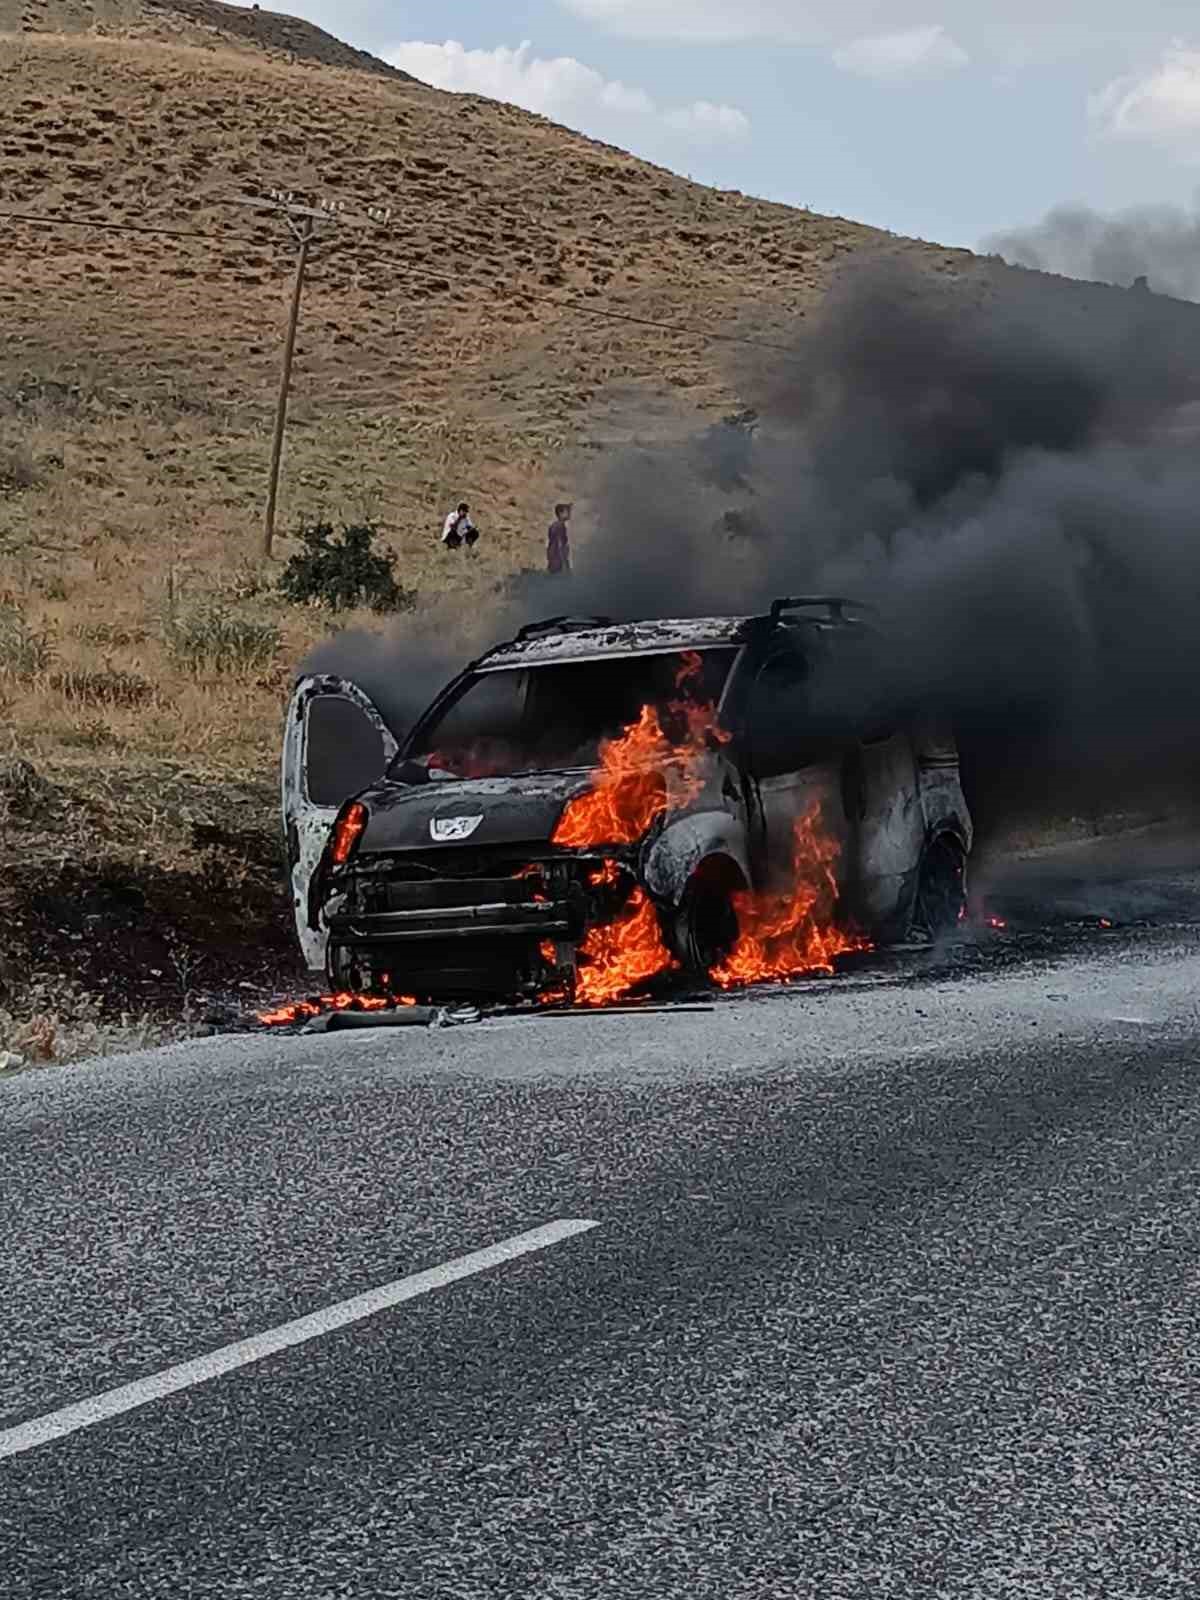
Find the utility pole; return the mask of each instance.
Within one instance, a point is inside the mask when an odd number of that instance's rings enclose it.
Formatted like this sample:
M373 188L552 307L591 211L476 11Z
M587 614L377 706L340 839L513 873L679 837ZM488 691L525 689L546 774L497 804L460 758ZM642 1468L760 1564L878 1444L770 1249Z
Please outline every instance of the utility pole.
M231 203L282 213L298 247L291 300L285 335L274 423L263 528L262 551L265 558L272 558L279 481L298 322L310 249L319 223L336 223L342 220L386 226L391 221L391 208L368 207L364 217L348 211L344 202L333 200L319 202L317 208L296 203L292 191L270 190L267 197L235 196Z
M284 345L270 462L263 534L263 554L268 559L272 558L278 484L299 312L309 249L315 231L312 217L306 217L297 233L298 248L291 304Z

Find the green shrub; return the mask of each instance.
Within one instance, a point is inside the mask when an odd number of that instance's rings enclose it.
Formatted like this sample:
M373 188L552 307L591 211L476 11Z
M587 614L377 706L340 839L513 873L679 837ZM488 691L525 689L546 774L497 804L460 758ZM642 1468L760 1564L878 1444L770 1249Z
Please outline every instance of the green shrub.
M51 633L47 630L37 630L31 627L19 609L11 605L0 605L0 670L18 677L32 677L46 670L52 662L54 653Z
M379 553L373 548L379 529L371 523L343 525L341 537L336 537L333 526L325 521L301 526L298 536L305 549L291 557L279 583L280 592L290 603L323 606L335 612L366 606L380 613L410 610L416 601L415 592L402 589L397 582L393 570L395 555L389 549Z
M211 605L174 616L167 624L164 643L176 661L195 674L231 674L261 669L272 664L280 645L280 630L273 624L242 618L218 605Z

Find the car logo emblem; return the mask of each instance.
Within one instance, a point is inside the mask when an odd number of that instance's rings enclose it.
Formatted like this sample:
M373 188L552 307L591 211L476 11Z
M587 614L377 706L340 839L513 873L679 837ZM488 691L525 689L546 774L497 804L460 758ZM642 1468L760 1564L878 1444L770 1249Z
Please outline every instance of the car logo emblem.
M430 832L433 839L439 842L459 841L471 837L483 820L483 815L434 818L430 823Z

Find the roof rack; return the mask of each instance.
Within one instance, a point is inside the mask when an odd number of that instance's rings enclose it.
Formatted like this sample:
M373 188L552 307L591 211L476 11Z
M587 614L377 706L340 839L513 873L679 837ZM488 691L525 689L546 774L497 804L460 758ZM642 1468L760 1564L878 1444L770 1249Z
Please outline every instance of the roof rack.
M824 611L831 622L840 624L848 621L847 612L856 612L871 615L877 614L875 608L867 604L842 597L810 596L806 597L783 597L775 600L771 606L769 619L771 626L777 626L788 613L817 609Z
M534 638L557 633L566 633L596 627L612 626L612 618L605 616L578 616L564 615L525 625L519 630L515 642L523 642Z

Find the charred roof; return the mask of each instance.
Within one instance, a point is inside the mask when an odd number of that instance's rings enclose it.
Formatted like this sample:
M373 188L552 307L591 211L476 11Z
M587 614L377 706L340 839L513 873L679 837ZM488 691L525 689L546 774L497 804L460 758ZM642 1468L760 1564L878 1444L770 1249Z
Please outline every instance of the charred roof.
M760 632L797 626L828 627L858 624L860 614L870 609L850 600L828 596L777 600L769 614L647 620L617 623L603 618L557 618L523 629L517 638L492 648L475 665L483 671L599 658L739 646Z
M484 656L477 665L488 670L612 656L669 653L674 651L738 645L747 619L739 617L697 619L672 619L582 626L531 635L499 645Z

